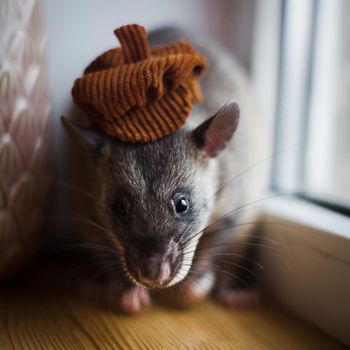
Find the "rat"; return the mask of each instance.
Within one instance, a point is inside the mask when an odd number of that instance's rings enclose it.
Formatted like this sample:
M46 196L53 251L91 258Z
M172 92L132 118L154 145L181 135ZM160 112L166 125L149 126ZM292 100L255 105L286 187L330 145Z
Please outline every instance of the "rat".
M81 223L77 225L77 241L85 243L99 270L99 279L91 279L83 289L118 310L129 313L136 312L151 305L153 299L159 299L175 306L189 306L203 299L212 292L217 300L232 308L249 306L257 303L259 296L255 288L249 285L240 277L242 269L250 271L246 263L251 261L248 254L252 238L256 237L256 227L257 209L244 210L246 205L261 197L266 181L266 174L262 171L253 177L244 173L266 155L264 121L258 109L243 70L232 57L215 46L201 48L209 62L208 72L201 82L205 101L194 108L185 125L171 134L156 141L143 144L134 144L114 139L96 130L84 128L63 117L62 124L80 152L83 165L79 167L79 185L85 195L79 202ZM158 33L150 38L163 36Z

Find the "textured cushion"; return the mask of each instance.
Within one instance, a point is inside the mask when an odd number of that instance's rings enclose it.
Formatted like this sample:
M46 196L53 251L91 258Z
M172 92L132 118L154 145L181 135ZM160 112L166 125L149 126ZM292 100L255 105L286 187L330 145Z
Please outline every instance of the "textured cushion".
M20 2L9 0L0 1L0 118L0 280L8 277L19 269L38 247L38 243L41 238L40 228L43 217L43 209L49 181L47 123L48 125L49 105L47 75L44 59L45 37L42 32L40 3L38 1Z

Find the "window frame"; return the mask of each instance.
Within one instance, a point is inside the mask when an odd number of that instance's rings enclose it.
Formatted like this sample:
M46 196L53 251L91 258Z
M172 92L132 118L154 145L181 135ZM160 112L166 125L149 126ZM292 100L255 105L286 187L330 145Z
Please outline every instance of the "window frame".
M306 146L307 126L301 116L309 111L312 53L314 49L312 40L317 26L317 13L320 0L292 0L262 0L257 2L252 61L252 76L253 86L266 112L268 123L277 132L273 151L276 155L272 169L271 193L274 199L265 201L263 208L261 229L264 245L274 244L272 249L261 249L261 259L265 267L264 286L269 293L295 313L303 317L346 344L350 346L350 335L347 327L350 323L350 304L345 296L350 295L350 229L350 219L341 208L321 201L305 194L298 194L299 184L303 183L304 159L302 153ZM298 19L298 30L293 32L286 30L285 20L287 12ZM288 59L293 59L294 71L288 71ZM299 48L297 55L285 57L295 48ZM288 78L292 79L289 86L283 86ZM280 47L287 42L292 45L288 48ZM281 259L290 267L284 268ZM291 100L286 104L286 95L289 99L293 93ZM276 117L284 115L283 121ZM304 20L311 17L312 23ZM295 196L283 195L290 192ZM271 76L270 82L265 78Z

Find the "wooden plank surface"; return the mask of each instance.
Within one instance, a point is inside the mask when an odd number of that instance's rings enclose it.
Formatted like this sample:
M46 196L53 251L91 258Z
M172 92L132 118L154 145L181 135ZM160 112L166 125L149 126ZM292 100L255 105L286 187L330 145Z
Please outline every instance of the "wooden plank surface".
M326 350L347 349L327 336L276 309L272 306L266 306L250 311L228 311L210 302L205 302L190 310L184 311L166 309L158 307L133 316L124 316L105 311L72 299L34 295L23 293L8 293L0 297L0 350L15 349L35 350L44 349L195 349L279 350L300 350L309 349Z

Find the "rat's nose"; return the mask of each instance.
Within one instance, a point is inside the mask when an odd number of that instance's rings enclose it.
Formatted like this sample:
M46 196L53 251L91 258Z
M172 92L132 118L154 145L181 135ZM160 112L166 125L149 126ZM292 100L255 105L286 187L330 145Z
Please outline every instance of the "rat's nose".
M140 282L149 285L155 285L160 286L169 278L171 273L171 269L169 260L163 261L153 258L147 260L144 264L141 265L138 271L139 278Z

